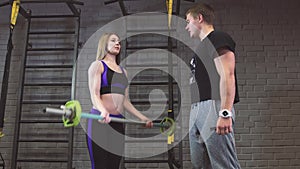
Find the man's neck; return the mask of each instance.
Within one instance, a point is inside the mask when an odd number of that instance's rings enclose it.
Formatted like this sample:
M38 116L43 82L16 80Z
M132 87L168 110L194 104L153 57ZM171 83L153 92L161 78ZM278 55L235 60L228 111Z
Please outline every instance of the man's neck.
M213 30L214 32L214 28L213 25L203 25L203 27L202 28L199 36L201 41L207 37Z

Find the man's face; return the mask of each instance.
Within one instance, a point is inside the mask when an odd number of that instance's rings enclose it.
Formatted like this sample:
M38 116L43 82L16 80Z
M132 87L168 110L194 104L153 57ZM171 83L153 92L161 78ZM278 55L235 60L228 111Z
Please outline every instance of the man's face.
M197 18L195 18L190 14L189 13L186 17L186 20L187 24L185 28L189 33L190 35L190 37L194 38L199 37L200 33L200 27L201 29L199 20L198 16Z

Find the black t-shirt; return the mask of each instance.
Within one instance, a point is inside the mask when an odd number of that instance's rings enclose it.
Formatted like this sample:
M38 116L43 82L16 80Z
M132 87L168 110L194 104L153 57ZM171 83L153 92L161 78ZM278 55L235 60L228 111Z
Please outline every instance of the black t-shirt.
M223 32L217 31L213 31L204 39L200 43L196 51L196 53L193 57L190 62L191 70L192 71L190 81L191 89L192 103L213 99L214 100L220 100L220 77L218 73L214 63L214 59L219 56L216 51L221 48L225 48L235 53L235 43L231 37L227 34ZM236 76L236 71L235 74L235 90L236 88L234 103L237 103L239 100L238 88Z

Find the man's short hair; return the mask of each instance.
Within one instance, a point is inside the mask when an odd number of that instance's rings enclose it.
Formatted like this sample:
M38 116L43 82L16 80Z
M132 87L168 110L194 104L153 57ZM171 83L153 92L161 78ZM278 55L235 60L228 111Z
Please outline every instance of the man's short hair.
M214 10L210 5L203 3L197 3L197 4L189 9L186 13L187 16L189 14L195 18L197 18L200 13L203 17L204 21L208 23L209 24L213 24L215 16L214 14Z

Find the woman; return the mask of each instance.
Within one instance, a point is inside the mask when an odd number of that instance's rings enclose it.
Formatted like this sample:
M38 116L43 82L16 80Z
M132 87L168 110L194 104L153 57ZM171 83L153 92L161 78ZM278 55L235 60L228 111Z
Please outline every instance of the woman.
M123 118L121 113L125 110L131 113L142 121L146 122L146 127L152 127L153 123L150 119L146 117L137 110L128 99L128 81L126 71L122 67L118 65L116 61L121 49L119 37L113 33L107 33L101 36L99 41L96 61L92 63L88 71L88 80L91 99L93 106L91 113L94 114L100 114L104 119L98 122L90 119L88 122L88 131L87 142L92 165L92 169L119 169L119 165L124 151L124 143L125 125L120 123L110 122L110 117ZM102 124L104 123L110 123L108 124Z

